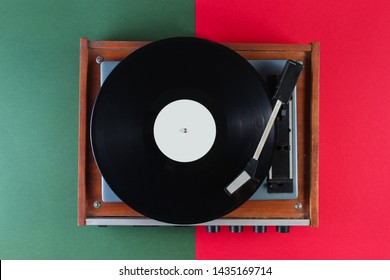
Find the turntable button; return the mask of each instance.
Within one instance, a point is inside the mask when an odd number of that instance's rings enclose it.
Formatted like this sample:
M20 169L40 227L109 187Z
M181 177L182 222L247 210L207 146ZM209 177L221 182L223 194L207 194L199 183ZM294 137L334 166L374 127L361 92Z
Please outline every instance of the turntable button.
M290 231L290 226L277 226L276 229L277 232L282 233L289 233Z
M207 232L210 233L218 233L220 230L220 226L207 226Z
M235 233L241 233L243 230L243 226L230 226L230 232Z
M253 226L253 232L258 233L266 233L267 231L267 226Z

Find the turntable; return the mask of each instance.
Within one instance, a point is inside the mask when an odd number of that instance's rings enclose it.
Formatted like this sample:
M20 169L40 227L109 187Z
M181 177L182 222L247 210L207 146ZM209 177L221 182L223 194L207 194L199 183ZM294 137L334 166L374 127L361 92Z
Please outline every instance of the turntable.
M220 44L197 38L171 38L154 42L92 41L81 39L80 46L79 186L78 225L164 226L205 225L209 232L218 232L220 226L230 226L231 232L241 232L244 226L253 226L254 232L265 232L268 226L276 226L278 232L288 232L290 226L318 226L318 105L319 83L319 44L298 45L248 44Z

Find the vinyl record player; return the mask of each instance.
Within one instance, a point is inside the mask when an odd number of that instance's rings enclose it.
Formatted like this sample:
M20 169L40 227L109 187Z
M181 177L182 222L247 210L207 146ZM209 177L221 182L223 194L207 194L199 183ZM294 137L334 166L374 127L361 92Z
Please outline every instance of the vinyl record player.
M242 226L252 225L255 232L264 232L267 226L277 226L278 231L287 232L290 226L318 226L318 101L319 79L319 43L307 45L230 44L224 46L196 38L175 38L151 44L147 42L118 42L81 40L80 63L80 126L79 149L79 225L141 225L145 226L168 225L206 225L209 232L217 232L220 226L229 225L233 232L242 230ZM264 107L275 91L287 60L301 61L305 65L290 101L279 110L263 152L259 160L262 171L255 171L259 180L253 188L249 183L230 194L221 194L219 183L226 186L233 177L230 166L239 166L240 156L247 150L252 154L255 146L250 139L260 138L258 131L264 131L265 121L271 114L269 110L261 116L247 115L253 103ZM251 69L259 75L267 96L263 101L256 102L257 78ZM239 148L236 154L225 149L231 139ZM245 58L251 66L227 63L232 52L231 61L241 63L239 56ZM264 165L264 155L270 152L270 167ZM189 141L183 150L179 150L183 137ZM239 84L236 78L241 76L245 84ZM241 96L255 88L253 95ZM246 131L242 123L252 123ZM237 135L244 134L245 145ZM234 173L242 169L247 157ZM263 127L257 127L262 118ZM228 130L221 129L227 123ZM226 57L222 57L226 47ZM147 169L145 175L139 175Z

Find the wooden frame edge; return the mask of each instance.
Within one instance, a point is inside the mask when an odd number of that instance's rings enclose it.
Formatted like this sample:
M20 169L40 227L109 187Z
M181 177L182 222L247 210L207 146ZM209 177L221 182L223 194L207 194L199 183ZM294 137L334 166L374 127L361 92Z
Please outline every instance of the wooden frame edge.
M248 51L249 48L252 51L275 51L308 52L312 50L312 44L285 44L249 43L220 43L237 51ZM119 49L138 48L148 44L153 41L88 41L88 48L99 49L111 48Z
M80 38L80 65L79 96L79 124L78 147L78 226L86 226L85 218L86 220L86 139L85 134L86 136L87 106L87 82L88 60L88 39L84 38Z
M139 48L152 42L150 41L89 41L88 43L88 47L94 49L124 49L135 48Z
M275 51L296 52L309 52L312 48L311 44L271 44L263 43L265 44L257 43L224 43L222 44L236 51L265 51L270 52Z
M315 42L309 44L303 44L299 45L293 44L256 44L226 43L224 45L238 51L248 51L249 45L252 51L261 51L272 52L276 51L295 52L304 52L310 54L311 64L311 100L310 123L311 138L310 141L310 171L309 218L311 227L318 227L318 176L319 156L318 152L319 134L319 54L319 43ZM113 41L90 41L85 38L80 38L80 70L79 99L79 115L78 156L78 226L86 226L86 220L87 207L86 178L87 124L87 98L88 94L87 90L88 80L88 59L89 53L93 49L103 49L107 48L120 50L127 49L138 48L151 42L143 41L132 42L124 41L117 41L115 45L112 45ZM298 49L293 49L294 46L298 46Z
M320 46L319 42L312 42L311 61L311 81L312 79L311 90L312 93L311 98L311 111L310 128L311 132L310 155L310 211L311 227L318 227L319 225L318 211L319 205L318 194L319 185L318 187L319 177L319 104L320 78L319 74L320 70Z

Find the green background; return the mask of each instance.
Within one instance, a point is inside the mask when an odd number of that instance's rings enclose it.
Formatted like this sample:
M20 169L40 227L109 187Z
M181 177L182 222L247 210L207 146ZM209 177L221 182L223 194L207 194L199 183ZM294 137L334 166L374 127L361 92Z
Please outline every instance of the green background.
M87 1L83 0L61 1L30 1L0 0L0 259L195 259L195 233L193 228L187 228L77 227L77 164L79 57L79 37L86 37L92 40L154 40L167 37L194 35L194 1L167 1L140 0L134 1L111 0Z

